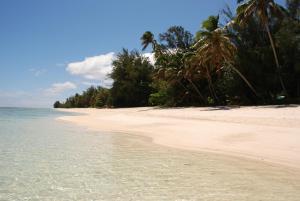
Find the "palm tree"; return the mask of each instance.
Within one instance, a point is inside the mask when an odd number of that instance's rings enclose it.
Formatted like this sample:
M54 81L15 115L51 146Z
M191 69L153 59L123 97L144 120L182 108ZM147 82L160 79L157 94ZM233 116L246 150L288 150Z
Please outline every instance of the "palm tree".
M269 26L269 20L270 14L277 14L281 13L281 9L280 6L275 3L274 0L237 0L237 3L243 3L237 9L237 21L240 25L244 25L246 21L254 15L258 18L263 26L264 26L269 38L273 53L276 65L278 71L278 75L283 92L287 95L287 93L281 74L281 70L276 50L275 45Z
M160 44L158 44L154 37L153 33L149 31L147 31L142 35L141 39L141 43L143 47L142 49L143 51L151 44L152 44L152 48L154 53L155 58L157 58L163 54L162 49Z
M173 83L177 83L187 92L189 92L189 90L183 83L184 80L187 80L191 85L193 89L197 94L203 103L207 103L203 95L200 91L196 85L193 80L196 74L190 71L194 70L190 68L185 68L185 59L183 59L183 54L178 52L174 54L169 53L165 52L163 56L164 58L165 56L165 61L166 61L163 66L158 66L157 70L154 77L156 79L161 79L166 81L171 84Z
M212 82L210 74L212 72L220 73L224 68L228 67L235 71L243 80L253 92L258 97L257 93L254 88L250 83L236 67L234 67L235 56L236 54L237 48L226 34L224 34L224 30L220 29L217 29L211 32L202 32L202 38L195 45L196 50L195 54L191 59L192 64L197 67L199 72L205 72L209 82L211 86L210 90L215 97L216 95L212 87Z
M202 26L203 30L199 31L197 34L200 40L199 41L201 45L201 41L204 42L200 39L206 39L210 36L217 30L218 30L219 24L219 15L215 16L211 15L213 16L210 16L205 20L202 22ZM203 71L206 76L206 78L208 81L208 87L211 94L217 101L218 99L218 98L212 83L211 72L207 65L203 65L203 66L200 65L199 71Z
M157 43L152 32L148 31L147 31L142 35L141 40L143 48L142 47L143 52L151 43L152 45L153 50L155 50L155 47Z
M189 64L192 64L187 62L184 67L180 70L178 71L177 76L183 77L185 79L189 82L194 90L198 95L203 102L204 103L206 104L207 102L200 90L198 88L196 84L195 85L195 80L198 80L202 78L203 77L202 74L199 73L195 67L194 69L192 65Z

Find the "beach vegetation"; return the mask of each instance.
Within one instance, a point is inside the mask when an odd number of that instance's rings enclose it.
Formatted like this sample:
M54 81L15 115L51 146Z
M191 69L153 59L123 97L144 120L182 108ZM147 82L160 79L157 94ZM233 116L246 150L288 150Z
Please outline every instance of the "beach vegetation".
M225 105L255 105L300 103L300 0L287 0L284 6L278 4L273 0L237 0L237 11L233 11L227 6L221 12L213 14L201 23L199 30L194 35L182 26L172 26L164 32L156 36L150 31L146 31L140 38L142 51L151 51L154 58L153 64L144 56L144 52L132 51L124 49L119 53L113 63L113 70L109 76L114 81L111 88L96 87L89 88L81 94L77 94L69 98L63 103L55 102L54 107L126 107L149 106L202 106Z

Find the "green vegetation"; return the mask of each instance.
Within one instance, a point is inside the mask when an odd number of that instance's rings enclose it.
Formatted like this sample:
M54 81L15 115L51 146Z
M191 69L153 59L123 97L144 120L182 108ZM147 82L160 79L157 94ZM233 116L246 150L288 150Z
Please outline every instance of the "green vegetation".
M70 97L64 102L66 103L61 103L57 100L54 104L54 108L72 108L74 107L79 108L83 108L94 107L99 108L111 105L111 101L110 90L102 87L98 87L96 88L92 86L85 91L80 95L79 94L75 94L75 96Z
M113 106L118 107L127 107L142 106L147 105L149 96L152 91L151 82L152 84L152 79L153 67L146 58L141 56L138 52L134 51L129 53L128 50L123 49L123 52L118 55L116 59L113 63L113 68L112 72L110 76L114 81L113 85L110 91L111 93L112 102Z
M113 64L113 70L110 76L114 81L111 89L91 87L81 94L68 98L65 103L56 102L53 107L130 107L151 105L170 106L191 106L226 105L236 104L242 105L300 103L300 0L286 0L286 7L282 7L271 0L237 0L239 5L235 15L229 8L225 8L219 16L209 16L195 36L180 26L172 26L164 33L159 34L158 39L149 31L145 32L140 39L143 50L151 47L155 60L154 66L140 53L136 51L130 52L124 49L117 57ZM221 25L220 18L225 19L225 25Z

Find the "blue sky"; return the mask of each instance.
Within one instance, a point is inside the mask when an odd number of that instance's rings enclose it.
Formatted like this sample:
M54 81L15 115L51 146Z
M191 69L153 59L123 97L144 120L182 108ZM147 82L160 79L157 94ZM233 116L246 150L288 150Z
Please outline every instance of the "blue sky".
M216 15L227 4L235 10L236 0L155 0L148 1L142 0L44 0L0 0L0 106L51 107L55 100L63 100L68 96L81 91L91 84L109 85L110 81L106 79L105 75L111 67L110 62L119 51L124 48L141 50L139 38L145 31L149 30L156 34L163 32L172 25L181 25L194 34L199 29L202 21L210 15ZM284 0L277 0L278 3L283 4Z

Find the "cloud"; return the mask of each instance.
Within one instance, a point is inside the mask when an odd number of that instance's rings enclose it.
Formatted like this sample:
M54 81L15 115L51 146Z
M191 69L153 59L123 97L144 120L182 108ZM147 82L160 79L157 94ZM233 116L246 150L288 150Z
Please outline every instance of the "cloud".
M85 81L81 83L84 85L90 86L92 85L96 86L100 85L106 87L111 87L113 82L113 80L107 76L112 72L113 67L112 63L115 58L116 58L116 55L113 51L109 53L91 57L87 57L83 60L82 61L74 62L68 64L66 69L70 74L80 76L88 80L93 80L96 82ZM155 62L153 53L146 53L142 55L146 57L149 59L150 63L154 65Z
M44 91L44 94L48 96L53 96L58 95L65 91L73 89L76 89L77 87L74 83L70 82L65 82L63 83L56 83L52 84L52 86Z
M149 61L153 66L155 63L154 53L144 53L143 56L149 59Z
M34 68L32 68L28 70L34 74L34 76L39 77L41 75L46 73L47 71L47 70L42 68L38 69Z
M112 69L112 63L115 57L115 53L114 52L110 52L110 53L92 57L88 57L86 58L82 61L70 63L67 66L66 70L73 75L76 75L84 77L86 79L93 80L97 80L101 82L105 83L108 78L107 77L108 74L111 73Z

